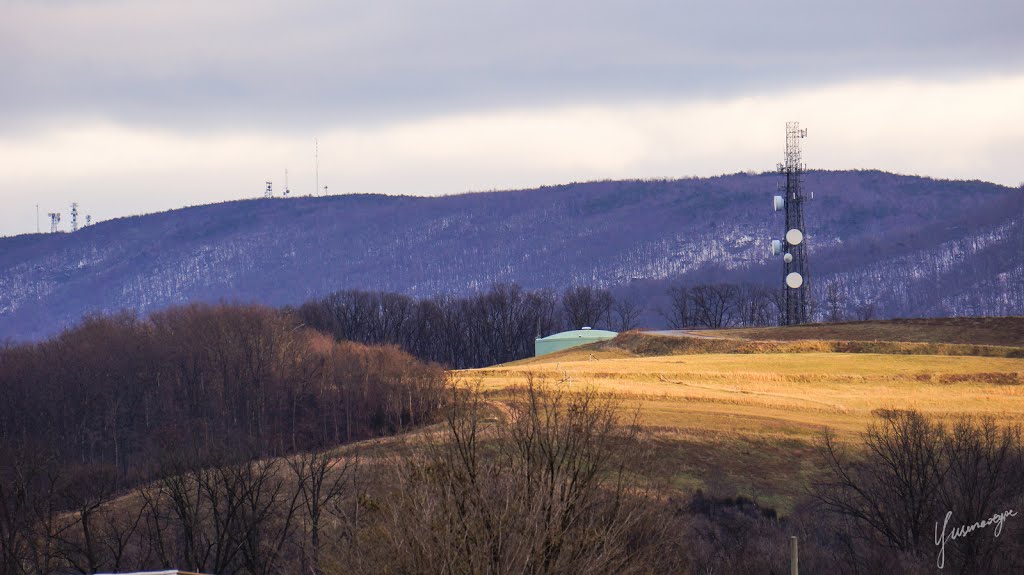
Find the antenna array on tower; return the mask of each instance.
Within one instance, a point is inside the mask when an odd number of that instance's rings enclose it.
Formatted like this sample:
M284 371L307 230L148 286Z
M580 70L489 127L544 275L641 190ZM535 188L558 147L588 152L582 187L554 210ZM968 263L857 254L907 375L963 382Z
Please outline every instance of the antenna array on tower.
M771 249L773 255L783 255L783 276L784 280L783 295L784 306L781 319L782 325L794 325L809 322L808 305L810 286L806 234L803 210L804 199L802 177L806 167L802 162L800 140L807 135L807 129L799 129L799 122L787 122L786 127L787 131L785 163L778 165L778 171L785 176L784 187L780 184L780 191L784 191L784 196L777 195L772 199L775 211L783 210L785 214L785 223L784 240L772 240Z
M78 205L76 201L71 204L71 220L72 232L78 231Z
M56 233L58 230L58 225L61 220L61 215L58 211L57 213L47 213L51 221L51 233Z

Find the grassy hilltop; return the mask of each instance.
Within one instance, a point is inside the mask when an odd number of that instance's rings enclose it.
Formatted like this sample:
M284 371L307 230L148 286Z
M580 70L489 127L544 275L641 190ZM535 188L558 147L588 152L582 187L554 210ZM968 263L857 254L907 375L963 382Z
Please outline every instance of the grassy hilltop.
M643 424L651 431L663 465L672 467L677 487L725 493L739 492L786 512L805 487L807 475L816 468L815 443L827 426L852 445L880 410L913 409L942 418L988 415L1002 422L1024 422L1024 343L1021 339L1022 318L911 320L740 330L701 331L698 337L670 337L631 332L609 341L495 367L461 372L467 380L478 380L494 394L524 381L527 373L571 388L591 386L622 399L625 405L638 407Z

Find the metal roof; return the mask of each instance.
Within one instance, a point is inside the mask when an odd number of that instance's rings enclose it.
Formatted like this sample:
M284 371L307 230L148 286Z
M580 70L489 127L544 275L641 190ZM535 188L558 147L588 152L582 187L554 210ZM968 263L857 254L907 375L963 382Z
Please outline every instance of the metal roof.
M543 338L539 338L540 341L564 340L585 339L611 339L619 334L616 332L605 330L585 329L562 332L550 335Z

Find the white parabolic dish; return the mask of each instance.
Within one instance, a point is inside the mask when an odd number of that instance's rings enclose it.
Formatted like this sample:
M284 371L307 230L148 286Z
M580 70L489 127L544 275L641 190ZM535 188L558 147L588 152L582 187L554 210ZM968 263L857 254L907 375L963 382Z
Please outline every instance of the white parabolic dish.
M797 245L801 243L803 239L803 233L798 229L793 228L786 232L785 240L791 245Z
M803 279L800 273L794 272L787 274L785 281L787 286L793 289L800 288L803 282Z
M791 263L793 260L793 255L789 253L786 253L783 258L785 263Z

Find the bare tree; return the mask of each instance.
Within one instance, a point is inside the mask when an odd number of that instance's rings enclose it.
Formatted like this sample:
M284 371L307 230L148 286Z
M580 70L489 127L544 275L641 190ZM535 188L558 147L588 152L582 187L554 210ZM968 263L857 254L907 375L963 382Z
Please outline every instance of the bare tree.
M864 437L867 454L865 461L852 461L841 449L831 434L827 433L823 436L822 450L830 474L814 486L815 496L830 509L851 518L863 526L862 534L891 547L904 551L916 550L929 541L934 514L940 495L939 489L946 471L940 458L943 428L914 411L886 411L877 422L870 425Z
M638 521L642 511L631 503L643 493L640 485L630 483L630 458L642 453L636 441L637 427L620 420L618 407L589 390L575 395L529 381L515 396L507 412L495 411L477 389L453 390L452 408L444 438L431 444L425 456L408 458L399 475L400 481L389 507L387 555L396 572L414 573L461 572L524 573L626 573L639 570L626 543L626 532ZM507 419L503 425L488 424L496 416Z
M670 298L670 306L668 310L661 310L661 314L665 319L671 329L682 329L694 325L692 304L689 289L684 286L673 286L667 291Z
M769 291L765 286L750 284L743 284L738 287L735 309L736 323L740 325L751 326L762 326L771 325L773 316Z
M737 286L730 284L703 284L692 287L690 291L690 298L696 325L711 328L727 327L735 321L735 315L739 292Z
M154 488L143 491L149 528L147 534L160 562L165 565L187 565L190 569L218 573L242 570L247 573L263 575L280 571L281 554L294 528L300 494L298 489L287 489L280 458L238 464L224 463L186 471L177 470L160 480Z
M872 301L865 301L858 305L854 310L855 317L859 321L868 321L874 319L876 315L876 304Z
M115 509L114 499L118 494L118 477L116 469L112 466L94 465L68 473L71 480L62 485L59 493L60 507L69 511L63 515L64 522L60 531L54 533L54 540L62 563L76 573L94 573L101 570L119 571L126 567L127 557L142 516L141 509Z
M967 417L960 417L952 424L943 441L942 457L946 470L940 495L941 505L948 514L950 531L957 525L971 523L1014 508L1021 502L1022 491L1021 486L1024 481L1024 460L1022 456L1021 429L1019 425L1001 428L991 416L977 420ZM999 561L1016 555L1002 550L1012 543L1001 537L966 537L946 546L946 559L950 565L959 565L961 573L989 573L1009 571L1006 567L1000 566ZM941 537L945 532L944 526L939 528Z
M771 312L774 316L774 320L772 323L775 325L780 325L784 323L785 311L785 290L790 288L779 288L777 289L768 289L767 294L769 301Z
M3 573L26 575L33 573L49 573L55 569L58 554L55 549L53 535L60 533L58 517L60 510L57 504L58 492L63 481L63 475L50 458L21 446L5 445L1 447L4 465L0 467L0 567Z
M349 541L356 541L354 530L358 524L359 497L349 497L354 507L351 514L343 500L346 495L352 496L354 491L357 460L351 457L334 457L325 451L296 455L288 460L300 496L304 534L301 546L302 571L320 575L323 571L321 559L323 544L322 538L326 513L339 518L347 531Z
M589 286L576 286L565 290L562 296L562 304L567 324L572 329L579 329L583 327L598 327L607 324L610 320L610 313L614 300L609 291L605 289L594 288Z
M866 453L861 457L850 457L827 432L823 438L822 451L827 470L825 477L813 483L812 494L826 508L850 520L853 536L900 552L919 555L925 552L938 560L937 566L962 573L1006 571L1015 560L1012 553L999 553L1000 549L1013 543L997 537L947 538L953 528L985 520L1020 503L1024 467L1022 463L1020 426L1000 429L992 419L959 418L950 429L915 411L884 411L864 435Z
M827 317L827 321L832 322L841 322L844 318L844 312L846 305L845 298L837 281L833 280L826 284L825 303Z
M630 295L616 299L612 307L612 326L616 331L623 332L638 328L637 321L643 312L643 308L634 296Z

